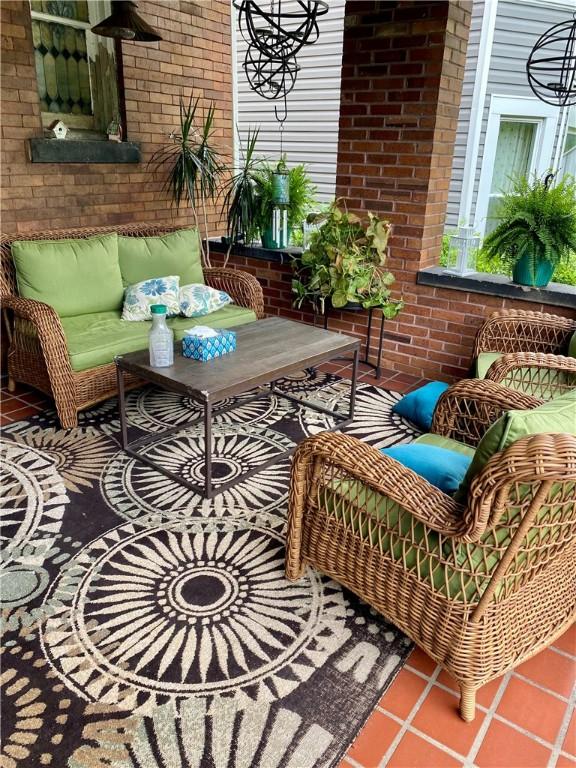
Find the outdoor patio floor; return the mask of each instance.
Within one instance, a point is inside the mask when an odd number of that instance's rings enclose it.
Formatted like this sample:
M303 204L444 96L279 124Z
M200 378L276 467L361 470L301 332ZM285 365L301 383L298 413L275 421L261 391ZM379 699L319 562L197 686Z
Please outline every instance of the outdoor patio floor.
M425 653L416 648L392 685L377 706L341 763L340 768L375 768L380 765L398 768L438 768L464 766L468 768L576 768L576 624L550 647L503 677L489 683L478 694L476 719L468 725L460 719L457 711L458 696L455 684ZM39 393L19 385L11 395L2 380L0 424L4 425L34 415L46 406L47 400ZM421 379L384 369L378 381L366 366L361 366L361 380L395 391L406 392L423 383ZM321 367L326 370L348 378L351 372L349 364L335 362Z

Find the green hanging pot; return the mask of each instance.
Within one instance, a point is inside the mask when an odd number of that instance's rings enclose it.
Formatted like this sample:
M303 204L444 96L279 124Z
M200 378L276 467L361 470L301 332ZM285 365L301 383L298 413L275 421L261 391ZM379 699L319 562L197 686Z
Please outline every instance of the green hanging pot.
M531 258L529 254L525 254L522 258L517 261L513 268L512 278L515 283L522 285L541 288L547 286L552 277L555 267L550 261L537 259L534 271L532 268Z

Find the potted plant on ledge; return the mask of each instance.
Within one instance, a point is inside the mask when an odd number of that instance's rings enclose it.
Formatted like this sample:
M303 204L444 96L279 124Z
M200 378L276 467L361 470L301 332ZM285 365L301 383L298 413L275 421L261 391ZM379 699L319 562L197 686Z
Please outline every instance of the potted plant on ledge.
M337 199L326 212L315 215L310 222L321 225L311 236L310 246L299 256L294 258L295 275L291 286L296 296L294 304L299 308L306 301L310 302L318 312L325 314L327 300L336 309L380 308L386 318L393 318L400 312L404 305L402 300L392 300L390 287L394 281L394 277L385 267L391 224L369 212L365 220L345 210Z
M576 181L567 177L552 185L553 175L549 174L543 179L536 177L531 181L524 177L514 181L511 190L503 195L498 216L499 224L484 240L483 251L490 258L499 259L512 268L512 278L515 283L532 287L545 287L551 279L558 264L565 263L576 256Z

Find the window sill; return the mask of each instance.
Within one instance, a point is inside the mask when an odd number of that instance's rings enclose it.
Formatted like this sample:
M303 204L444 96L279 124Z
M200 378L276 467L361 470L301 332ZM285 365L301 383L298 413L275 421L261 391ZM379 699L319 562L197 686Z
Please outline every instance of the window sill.
M231 254L238 257L242 257L282 264L290 264L293 256L301 255L303 248L291 247L284 249L268 249L256 244L248 245L235 244L231 250ZM222 242L220 238L210 238L210 248L213 252L226 254L229 246Z
M539 289L522 286L511 282L509 278L505 276L486 273L475 273L465 276L454 275L447 272L441 267L431 267L417 272L417 284L435 287L488 295L511 299L540 303L560 307L576 308L576 287L557 283L551 283L545 288Z
M132 142L118 142L105 140L101 141L94 140L58 139L32 138L28 140L29 158L32 163L139 163L141 158L139 145Z

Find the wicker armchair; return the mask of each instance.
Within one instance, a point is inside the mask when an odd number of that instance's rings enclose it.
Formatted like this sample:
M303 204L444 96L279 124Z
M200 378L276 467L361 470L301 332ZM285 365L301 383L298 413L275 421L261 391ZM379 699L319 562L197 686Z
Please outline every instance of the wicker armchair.
M35 387L53 398L62 427L69 429L78 425L78 412L115 395L117 390L115 365L113 363L78 372L71 369L66 341L59 316L52 307L44 303L19 297L11 254L11 245L14 240L50 240L66 238L84 238L114 231L126 236L144 236L159 235L180 229L174 226L143 224L52 231L6 236L0 238L0 296L9 344L8 353L9 390L17 381ZM263 295L261 287L256 278L245 272L232 269L206 268L204 274L206 283L215 288L226 291L239 306L252 309L258 318L264 317ZM139 381L126 377L127 386L136 387Z
M520 310L501 310L493 313L479 329L474 345L474 360L483 352L502 353L501 357L492 363L486 375L487 379L498 382L507 387L546 399L551 399L576 386L576 359L565 355L571 335L576 331L576 320L554 315Z
M412 471L359 440L343 434L325 433L306 439L296 451L292 467L287 538L286 577L297 581L308 563L345 585L399 627L455 678L461 690L460 715L466 722L474 719L476 690L552 643L575 618L576 591L576 438L567 434L544 434L523 438L490 459L472 483L465 503L461 504ZM456 383L440 398L431 431L474 446L486 429L504 410L531 408L542 402L489 381L470 380Z

